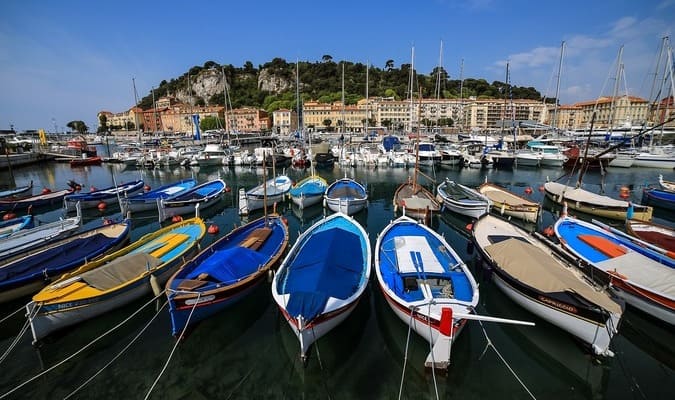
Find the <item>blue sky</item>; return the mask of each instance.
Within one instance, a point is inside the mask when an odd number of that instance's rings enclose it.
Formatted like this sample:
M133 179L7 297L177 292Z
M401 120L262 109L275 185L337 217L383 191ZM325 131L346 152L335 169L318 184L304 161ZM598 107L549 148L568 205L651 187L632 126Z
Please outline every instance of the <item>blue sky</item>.
M624 44L625 79L619 92L648 98L661 38L675 31L675 0L552 1L498 0L419 0L412 2L371 0L330 2L302 0L272 1L119 1L63 0L59 1L5 0L0 3L0 129L34 129L61 130L71 120L83 120L92 130L97 126L96 115L101 109L119 113L134 105L132 77L141 98L163 80L178 77L193 66L209 61L240 66L250 60L256 67L278 56L289 61L318 61L327 53L336 61L368 62L382 69L389 58L397 65L410 62L411 49L414 45L416 70L427 75L438 64L440 45L443 41L443 66L453 78L460 78L460 61L464 59L463 77L504 81L506 60L510 63L512 84L534 87L542 93L554 97L561 42L566 41L559 95L563 105L611 94L618 50Z

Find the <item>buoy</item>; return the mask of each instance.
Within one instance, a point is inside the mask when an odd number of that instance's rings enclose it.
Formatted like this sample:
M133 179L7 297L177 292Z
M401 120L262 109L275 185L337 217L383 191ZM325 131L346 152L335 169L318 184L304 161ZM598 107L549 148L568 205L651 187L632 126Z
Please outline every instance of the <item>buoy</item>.
M143 189L144 189L145 192L147 192L151 190L151 187L149 185L145 185Z
M550 237L554 235L554 231L553 227L549 225L549 226L545 228L543 232L546 236Z
M524 190L525 194L529 194L528 195L532 193L533 191L531 187L526 187Z
M621 198L626 198L630 197L630 190L628 187L624 186L623 186L620 188L619 195Z
M215 224L213 224L209 226L207 232L210 234L217 234L219 231L219 227Z
M52 192L51 189L47 188L43 188L42 193L43 194L47 194Z
M286 217L282 217L282 222L286 225L288 225L288 221Z
M92 192L97 191L97 188L93 186L90 186L90 191Z
M466 230L468 231L472 231L473 225L473 223L468 223L465 227Z
M98 210L105 210L107 206L108 205L104 202L103 201L99 202L97 206Z
M229 186L225 188L225 192L227 192L227 193L231 192L231 188Z
M8 220L16 218L16 214L11 212L7 212L3 217L4 220Z
M538 189L540 192L544 192L545 191L545 187L544 185L540 185Z
M179 215L174 215L172 218L172 222L176 223L177 222L181 222L183 220L181 216Z

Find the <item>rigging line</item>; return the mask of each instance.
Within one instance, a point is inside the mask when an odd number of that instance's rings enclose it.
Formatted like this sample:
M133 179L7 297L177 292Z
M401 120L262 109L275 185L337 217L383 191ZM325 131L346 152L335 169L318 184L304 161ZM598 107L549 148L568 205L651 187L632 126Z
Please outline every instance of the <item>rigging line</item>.
M428 305L428 313L429 323L427 324L429 328L429 345L432 362L432 380L433 380L436 399L439 400L438 386L436 378L435 369L436 371L435 364L435 359L433 351L433 346L434 348L432 337L433 339L433 332L431 324L431 306L433 302L433 298ZM451 343L450 348L451 350L452 345ZM439 334L440 337L440 331Z
M200 292L192 308L185 324L171 351L167 360L145 396L143 400L147 400L158 382L163 374L166 370L179 344L183 338L186 331L188 327L194 311L199 303L201 296Z
M24 324L17 335L12 342L8 347L4 353L0 357L0 364L1 364L16 346L27 330L30 325L30 320L28 319L27 318Z
M314 337L314 341L313 344L315 348L317 355L317 359L319 363L320 369L322 371L322 375L324 375L325 376L327 371L324 367L321 358L319 350L318 341L316 338L315 330L315 326L313 324L312 329L312 336ZM328 399L332 399L333 397L330 392L329 387L325 379L322 379L322 383L328 397Z
M68 395L64 397L64 400L70 398L81 389L94 379L108 367L113 363L128 350L131 346L147 329L152 323L159 315L159 314L164 308L168 303L166 300L163 305L159 309L156 313L147 323L127 345L116 355L107 363L85 381Z
M4 322L21 311L24 310L25 306L21 306L20 308L14 311L8 315L6 316L1 320L0 319L0 324Z
M406 367L408 358L408 353L410 341L412 327L413 319L413 315L415 307L413 305L410 310L410 320L408 323L408 329L405 350L404 357L404 361L402 371L400 384L399 391L398 400L401 400Z
M483 353L484 355L488 347L491 347L495 352L503 363L505 364L507 368L533 400L537 398L534 395L524 383L508 363L494 345L488 336L486 331L483 325L482 321L478 320L482 330L487 342L485 350Z
M0 399L6 398L8 396L29 383L45 375L53 370L69 361L81 353L106 336L119 328L138 314L147 306L154 303L155 300L164 295L164 291L163 291L154 297L129 316L109 330L100 335L68 357L29 379L7 392L0 395Z

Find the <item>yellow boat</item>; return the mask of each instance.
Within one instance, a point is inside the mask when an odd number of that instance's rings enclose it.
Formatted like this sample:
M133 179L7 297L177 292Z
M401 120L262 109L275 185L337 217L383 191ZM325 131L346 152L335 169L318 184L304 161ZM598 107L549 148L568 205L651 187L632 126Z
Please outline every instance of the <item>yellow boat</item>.
M76 270L66 274L36 294L26 306L28 319L31 326L34 342L54 331L94 317L124 305L152 292L158 295L163 291L163 285L176 269L196 253L198 243L207 231L202 219L197 217L176 223L143 236L132 244L95 261L89 262Z

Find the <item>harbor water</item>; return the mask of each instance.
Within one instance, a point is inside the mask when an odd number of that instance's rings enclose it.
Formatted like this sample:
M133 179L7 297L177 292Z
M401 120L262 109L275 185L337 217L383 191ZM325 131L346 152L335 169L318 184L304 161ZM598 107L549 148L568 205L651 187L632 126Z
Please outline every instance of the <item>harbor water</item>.
M33 399L145 399L528 399L672 399L675 382L675 334L672 328L628 306L611 347L616 356L598 360L570 335L520 308L497 289L486 270L477 264L467 225L473 221L446 211L432 218L432 223L470 266L480 286L479 314L536 322L532 327L470 321L452 348L451 366L445 374L424 369L424 362L430 345L408 329L387 306L373 273L366 293L351 316L312 346L306 366L300 360L298 342L272 300L269 281L264 283L241 302L203 322L179 342L171 335L169 314L164 296L154 301L149 297L45 338L36 347L31 344L30 330L17 339L26 320L22 311L0 323L0 352L14 346L2 361L0 397ZM194 176L200 183L220 176L231 189L217 205L200 213L208 225L217 224L220 233L204 237L202 247L228 232L235 226L262 215L261 209L246 217L238 216L237 189L253 187L262 181L262 168L241 167L177 167L143 170L116 164L71 168L68 164L52 163L14 169L13 177L17 186L34 181L34 192L47 188L60 191L70 179L81 184L85 192L90 187L103 188L141 178L151 187ZM564 177L564 169L425 169L425 173L439 182L446 177L475 188L486 180L543 203L545 210L537 223L528 227L540 231L553 224L560 210L545 199L541 186L549 179L575 186L576 176ZM395 216L392 197L397 185L407 180L414 170L401 168L335 168L319 173L330 182L346 175L366 184L369 194L368 208L353 217L365 227L373 248L378 234ZM675 180L674 171L611 168L604 172L587 172L583 188L618 198L621 187L629 187L631 201L641 203L643 187L656 185L659 172L668 180ZM287 218L292 244L298 235L326 213L321 204L300 211L289 201L276 205L276 211ZM133 214L132 241L160 227L156 211ZM84 210L84 229L100 225L103 218L122 219L118 206L109 206L104 210ZM62 208L36 211L38 222L50 222L64 216ZM654 222L675 226L674 214L655 208ZM29 298L0 306L0 319L21 308ZM307 170L289 168L284 172L296 182L308 174ZM605 220L619 227L621 222Z

